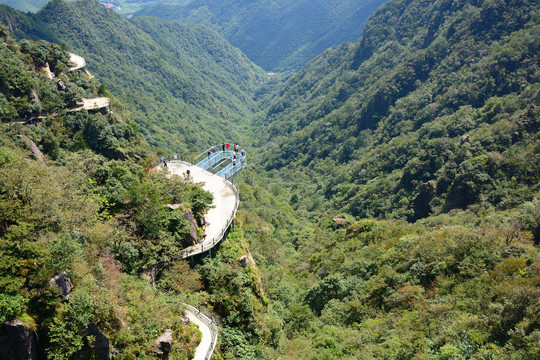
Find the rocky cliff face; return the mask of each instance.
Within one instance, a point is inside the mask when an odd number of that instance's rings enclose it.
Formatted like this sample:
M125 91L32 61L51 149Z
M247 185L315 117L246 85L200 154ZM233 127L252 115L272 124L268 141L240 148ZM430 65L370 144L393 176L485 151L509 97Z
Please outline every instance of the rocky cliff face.
M17 359L26 360L30 359L33 360L38 359L36 351L36 344L37 338L35 332L26 327L20 320L16 319L0 326L0 359L19 360Z

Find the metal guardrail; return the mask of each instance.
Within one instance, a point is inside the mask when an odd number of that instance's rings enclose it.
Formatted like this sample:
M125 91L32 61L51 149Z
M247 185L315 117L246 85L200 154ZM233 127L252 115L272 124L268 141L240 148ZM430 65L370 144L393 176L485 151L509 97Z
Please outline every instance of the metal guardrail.
M218 152L219 150L219 145L215 145L213 146L212 146L205 151L201 153L194 158L192 160L192 164L196 164L200 162L206 155L207 157L209 152L214 153Z
M188 307L192 314L205 324L210 330L212 338L211 341L211 345L208 350L205 356L205 360L209 360L211 357L217 343L218 331L216 323L213 316L209 314L202 308L200 306L197 308L188 304L184 304Z
M185 162L189 163L190 165L193 164L193 158L190 157L185 155L173 154L169 154L165 155L161 155L159 159L155 159L149 163L153 166L157 166L163 163L163 160L167 160L167 162L174 162L178 161Z
M241 170L246 167L246 157L245 156L241 158L240 158L237 163L233 162L218 172L217 175L225 178L226 179L231 179Z

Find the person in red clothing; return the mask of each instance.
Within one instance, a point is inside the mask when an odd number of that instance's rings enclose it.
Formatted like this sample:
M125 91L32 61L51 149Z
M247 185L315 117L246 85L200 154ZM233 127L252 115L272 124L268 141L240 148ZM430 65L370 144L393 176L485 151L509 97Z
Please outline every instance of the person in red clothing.
M227 142L226 144L226 148L229 149L230 147L230 143Z

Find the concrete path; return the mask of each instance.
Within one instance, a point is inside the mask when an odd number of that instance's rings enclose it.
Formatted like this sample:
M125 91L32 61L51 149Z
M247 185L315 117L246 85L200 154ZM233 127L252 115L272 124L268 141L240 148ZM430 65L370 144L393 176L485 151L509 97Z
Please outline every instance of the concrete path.
M69 52L70 58L68 62L69 67L68 71L72 71L83 68L86 66L86 62L84 58L80 56L73 53Z
M197 310L192 307L188 306L186 310L186 315L190 320L192 322L197 325L202 334L202 338L200 343L197 348L193 360L203 360L207 359L207 355L215 346L215 341L212 343L213 336L212 331L208 325L200 318L204 314L198 314ZM217 341L217 333L216 335L216 339Z
M71 112L75 111L79 111L83 109L90 110L94 110L103 108L111 106L110 105L110 98L106 97L97 97L99 98L86 99L82 99L83 103L83 105L67 110Z
M222 178L198 167L184 162L169 162L168 167L169 173L183 176L189 168L191 177L195 183L204 182L203 189L211 192L214 196L213 204L215 207L211 209L205 214L206 226L206 238L200 243L184 250L183 255L184 258L207 251L220 241L225 231L228 227L237 210L238 202L237 195L229 182Z

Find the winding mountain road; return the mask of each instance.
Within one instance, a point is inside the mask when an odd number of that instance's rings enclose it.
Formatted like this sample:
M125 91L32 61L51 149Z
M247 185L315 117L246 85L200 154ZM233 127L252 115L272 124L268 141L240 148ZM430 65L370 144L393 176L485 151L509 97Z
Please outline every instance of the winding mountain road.
M85 67L86 66L86 62L84 58L83 57L70 52L67 53L71 56L68 62L69 67L68 71L72 71L80 69Z

